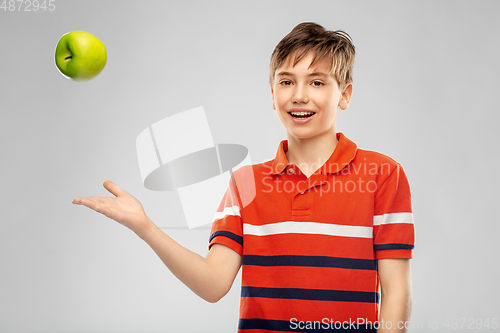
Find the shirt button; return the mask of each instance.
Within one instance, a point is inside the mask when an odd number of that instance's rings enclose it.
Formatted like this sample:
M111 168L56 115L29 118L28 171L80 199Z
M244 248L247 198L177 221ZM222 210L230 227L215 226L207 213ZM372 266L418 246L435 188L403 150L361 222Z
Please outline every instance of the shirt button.
M294 174L295 172L293 168L289 168L291 169L288 169L288 173L290 174Z

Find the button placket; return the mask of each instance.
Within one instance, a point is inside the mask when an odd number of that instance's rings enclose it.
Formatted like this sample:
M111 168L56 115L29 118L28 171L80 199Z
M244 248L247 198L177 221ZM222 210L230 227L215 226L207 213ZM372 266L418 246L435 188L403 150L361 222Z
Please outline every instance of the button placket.
M296 185L300 187L297 188L292 200L292 217L301 220L312 214L313 196L310 194L304 195L309 189L306 184L301 183ZM301 188L303 191L299 192Z

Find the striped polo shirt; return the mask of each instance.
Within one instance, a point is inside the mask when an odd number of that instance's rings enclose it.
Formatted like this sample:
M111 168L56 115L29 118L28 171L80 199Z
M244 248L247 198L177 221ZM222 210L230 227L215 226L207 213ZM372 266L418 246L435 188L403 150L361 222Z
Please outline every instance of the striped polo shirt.
M374 325L362 325L378 321L380 290L380 282L377 271L377 259L411 258L414 245L414 230L409 183L401 165L389 157L379 153L360 149L342 133L337 133L338 144L329 159L308 179L295 164L287 162L288 141L282 140L274 160L243 167L235 171L216 213L209 242L209 248L214 244L223 244L242 255L242 285L240 307L239 332L323 332L331 329L338 331L375 332Z

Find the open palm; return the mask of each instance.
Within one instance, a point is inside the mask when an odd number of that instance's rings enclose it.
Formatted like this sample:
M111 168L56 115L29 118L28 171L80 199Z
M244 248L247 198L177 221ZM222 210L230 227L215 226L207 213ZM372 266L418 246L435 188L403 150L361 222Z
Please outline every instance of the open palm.
M122 189L112 182L107 180L102 184L106 189L116 197L86 197L84 198L78 197L73 200L73 204L83 205L100 213L116 221L130 229L136 233L146 228L149 224L149 220L145 213L142 204L134 197L124 190Z

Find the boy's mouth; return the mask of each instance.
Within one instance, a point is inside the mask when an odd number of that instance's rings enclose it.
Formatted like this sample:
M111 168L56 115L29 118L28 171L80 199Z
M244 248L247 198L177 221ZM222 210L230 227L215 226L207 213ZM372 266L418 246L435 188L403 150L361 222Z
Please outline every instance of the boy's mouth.
M300 119L305 119L310 117L315 114L315 112L309 111L291 111L287 113L292 116L292 117Z

